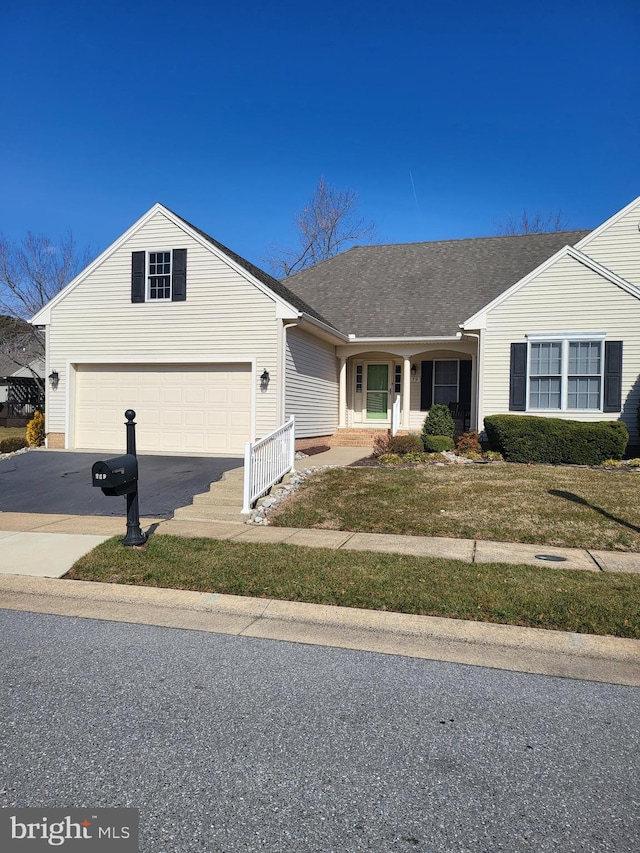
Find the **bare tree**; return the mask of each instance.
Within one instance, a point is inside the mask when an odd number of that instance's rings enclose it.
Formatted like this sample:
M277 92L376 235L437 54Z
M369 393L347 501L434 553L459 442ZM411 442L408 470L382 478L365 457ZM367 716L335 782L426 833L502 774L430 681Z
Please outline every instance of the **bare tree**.
M339 191L330 186L321 175L311 201L296 215L296 223L298 234L298 247L290 250L276 247L271 250L266 260L274 274L279 277L287 277L329 258L360 242L369 243L375 239L376 224L360 217L357 210L359 199L357 192L352 190Z
M0 235L0 313L3 317L0 323L0 352L11 359L17 366L26 366L36 358L44 358L44 336L40 331L30 326L26 321L38 311L64 287L91 259L90 248L78 252L71 232L56 244L47 237L29 232L21 242L13 242Z
M500 221L495 222L497 235L506 235L529 234L551 232L555 232L567 230L568 224L564 219L561 211L546 215L538 211L530 215L525 208L523 210L521 215L518 219L510 215L504 222Z

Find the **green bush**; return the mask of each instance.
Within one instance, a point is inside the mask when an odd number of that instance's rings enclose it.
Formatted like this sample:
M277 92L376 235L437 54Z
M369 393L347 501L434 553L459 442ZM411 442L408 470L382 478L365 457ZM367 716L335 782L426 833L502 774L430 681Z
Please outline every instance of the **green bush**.
M26 438L17 436L13 436L0 440L0 453L11 453L26 447L28 446Z
M447 406L442 404L435 404L430 407L429 413L425 419L422 430L423 436L449 436L453 441L455 430L455 424L452 416Z
M454 446L453 438L447 435L425 435L423 438L425 451L430 452L438 452L442 451L453 450Z
M535 416L505 415L493 415L485 418L484 423L490 449L499 451L508 462L597 465L608 459L622 459L629 437L627 427L620 421L604 421L591 423Z
M381 464L386 465L392 466L401 464L403 460L398 454L392 453L384 453L379 456L378 460Z

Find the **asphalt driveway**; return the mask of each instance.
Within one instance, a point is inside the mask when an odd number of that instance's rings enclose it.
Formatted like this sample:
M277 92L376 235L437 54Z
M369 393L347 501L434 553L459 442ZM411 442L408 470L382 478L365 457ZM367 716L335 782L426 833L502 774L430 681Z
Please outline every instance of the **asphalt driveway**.
M98 453L33 450L0 460L0 511L83 515L122 516L125 511L126 497L106 497L100 489L92 486L91 475L92 464L98 460L119 455L112 452ZM141 516L169 518L176 508L189 504L194 495L208 490L210 483L219 479L225 471L241 467L244 461L240 458L180 457L140 455L139 460L139 499Z

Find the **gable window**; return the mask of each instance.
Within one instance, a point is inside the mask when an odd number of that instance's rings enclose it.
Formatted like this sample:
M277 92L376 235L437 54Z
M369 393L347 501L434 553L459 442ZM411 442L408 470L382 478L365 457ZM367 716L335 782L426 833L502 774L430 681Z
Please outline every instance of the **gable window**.
M147 298L151 300L158 299L171 299L171 252L149 252L148 257Z
M159 251L132 251L131 282L131 302L136 303L143 303L147 301L166 301L177 302L186 301L187 295L187 249L175 249Z

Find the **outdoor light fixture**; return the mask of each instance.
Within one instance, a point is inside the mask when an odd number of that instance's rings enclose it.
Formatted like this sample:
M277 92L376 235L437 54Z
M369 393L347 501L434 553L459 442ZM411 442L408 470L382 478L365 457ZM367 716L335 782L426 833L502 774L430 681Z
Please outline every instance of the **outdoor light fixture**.
M415 363L411 365L411 375L414 376L417 374L417 367Z
M270 379L270 375L266 368L262 372L260 379L260 384L261 390L267 390Z
M53 370L49 375L48 378L50 381L52 388L56 388L58 384L59 379L59 375L57 371Z

